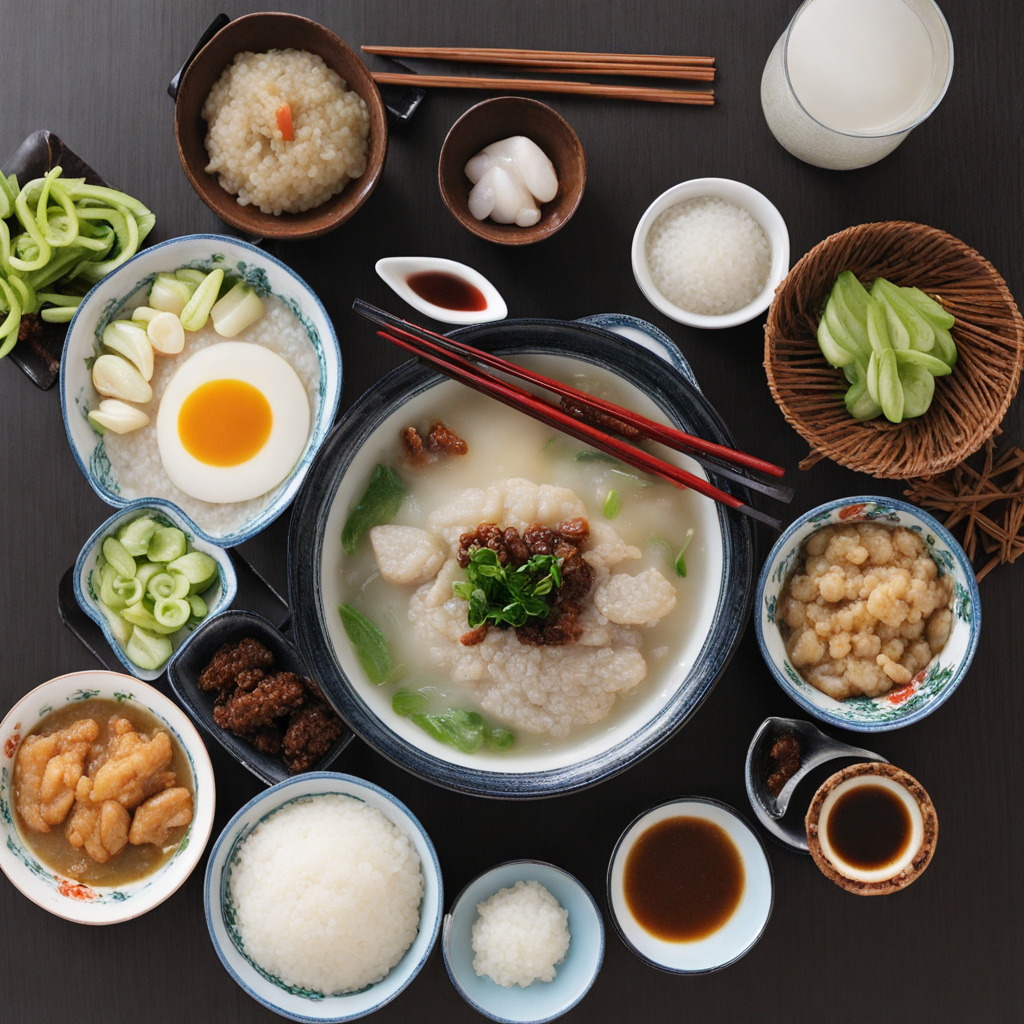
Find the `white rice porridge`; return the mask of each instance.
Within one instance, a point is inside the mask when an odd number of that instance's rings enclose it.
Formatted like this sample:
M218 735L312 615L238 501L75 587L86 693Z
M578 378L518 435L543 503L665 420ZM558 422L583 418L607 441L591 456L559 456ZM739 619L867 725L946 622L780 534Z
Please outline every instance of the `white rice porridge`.
M238 848L232 863L229 883L237 930L249 959L286 984L326 995L359 990L384 978L402 958L417 936L424 885L419 856L408 836L376 808L343 794L322 794L285 805L256 827Z
M208 123L206 147L210 159L205 171L218 175L219 184L243 205L255 204L263 213L301 212L321 205L365 171L368 151L369 113L366 104L320 56L288 48L259 54L240 52L215 83L203 107L202 116ZM277 110L286 103L290 107L294 138L286 142L277 121Z
M185 332L185 348L179 355L169 356L157 354L151 386L153 391L151 403L137 406L150 416L150 423L141 429L122 435L109 431L103 436L103 444L122 497L129 500L145 497L159 497L171 501L210 535L222 536L238 529L271 502L275 490L247 501L221 504L202 501L183 492L172 483L163 466L157 440L157 414L161 398L173 374L184 361L208 346L225 341L209 322L199 332ZM230 341L257 343L281 356L291 365L304 385L310 401L311 417L314 422L320 405L320 372L318 358L305 328L277 297L269 296L264 299L265 314Z

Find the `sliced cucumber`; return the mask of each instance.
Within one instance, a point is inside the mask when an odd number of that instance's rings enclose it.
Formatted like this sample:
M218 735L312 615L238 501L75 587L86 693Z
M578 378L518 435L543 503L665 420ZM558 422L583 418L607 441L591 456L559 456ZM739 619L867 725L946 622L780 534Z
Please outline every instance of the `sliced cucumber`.
M846 408L850 415L859 420L870 420L882 414L881 406L873 399L868 391L866 380L861 380L851 386L848 390L845 397Z
M935 376L923 365L912 362L901 362L898 371L904 398L904 402L902 415L904 419L917 417L923 415L931 405L935 388Z
M897 423L902 421L904 409L904 394L899 375L895 352L891 349L878 356L878 381L879 403L885 416L890 422Z
M855 355L837 342L831 334L826 318L822 317L818 327L817 335L819 347L828 363L835 367L846 367L854 363Z

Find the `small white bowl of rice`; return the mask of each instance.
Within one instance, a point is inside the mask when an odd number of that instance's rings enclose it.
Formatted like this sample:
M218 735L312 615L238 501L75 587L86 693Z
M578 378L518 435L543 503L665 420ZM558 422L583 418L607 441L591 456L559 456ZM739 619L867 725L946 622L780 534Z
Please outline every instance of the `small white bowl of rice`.
M678 184L660 195L645 211L634 233L631 255L635 280L650 303L667 316L686 325L708 329L722 329L746 323L764 312L789 269L789 237L786 224L776 207L761 193L742 182L721 178L699 178Z
M400 801L377 786L345 774L318 771L275 785L249 802L228 823L211 851L205 879L205 914L215 950L229 974L255 1001L292 1020L334 1022L351 1021L377 1010L402 992L427 961L439 934L443 903L442 878L433 844L418 821Z
M543 861L519 860L497 865L471 881L459 895L444 920L442 946L445 965L453 984L468 1004L482 1014L503 1024L542 1024L562 1016L581 1001L595 981L603 961L604 929L601 914L593 898L580 882L565 870Z

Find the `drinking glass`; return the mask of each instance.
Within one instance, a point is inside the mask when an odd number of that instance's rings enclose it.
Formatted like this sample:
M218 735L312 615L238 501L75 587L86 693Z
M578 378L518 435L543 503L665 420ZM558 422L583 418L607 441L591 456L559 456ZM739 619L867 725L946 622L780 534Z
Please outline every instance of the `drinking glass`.
M836 129L813 117L805 108L794 91L789 72L789 45L794 26L811 5L820 0L804 0L770 54L763 73L761 88L762 108L769 127L780 144L799 159L816 166L831 169L852 169L873 164L895 149L911 131L932 113L944 96L953 72L953 45L947 22L934 0L904 0L905 5L917 16L930 37L932 49L932 69L930 81L923 95L899 121L876 132L862 132Z

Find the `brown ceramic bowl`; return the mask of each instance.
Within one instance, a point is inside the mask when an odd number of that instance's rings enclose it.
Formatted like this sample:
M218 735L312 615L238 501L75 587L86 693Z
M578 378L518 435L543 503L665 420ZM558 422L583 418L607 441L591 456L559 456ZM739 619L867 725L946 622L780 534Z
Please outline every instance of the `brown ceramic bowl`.
M175 134L181 164L197 195L223 220L238 230L259 236L297 240L321 236L348 220L371 195L382 173L387 149L387 122L383 101L366 65L346 43L323 26L300 16L281 13L256 13L233 20L215 34L190 63L179 84L175 106ZM221 187L216 176L205 171L208 159L205 144L207 126L200 113L211 88L239 51L261 52L289 47L319 55L366 103L370 117L368 165L362 175L320 206L300 213L265 214L253 205L244 206Z
M582 197L586 180L586 161L582 145L570 125L550 107L533 99L511 96L486 100L470 108L452 126L441 149L438 172L439 188L445 204L458 221L471 232L490 241L506 245L527 245L547 238L564 226L576 211ZM523 135L533 140L553 162L560 188L552 201L541 206L541 219L531 227L499 224L490 220L478 221L469 211L468 200L472 185L464 171L466 163L487 145L515 135Z

